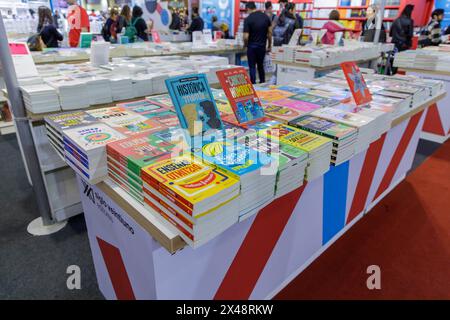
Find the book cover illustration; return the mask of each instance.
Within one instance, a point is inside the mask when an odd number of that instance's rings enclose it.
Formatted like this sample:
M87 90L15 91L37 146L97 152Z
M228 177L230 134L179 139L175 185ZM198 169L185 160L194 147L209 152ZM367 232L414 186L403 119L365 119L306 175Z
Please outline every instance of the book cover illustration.
M233 110L229 101L225 97L221 99L215 98L215 101L218 109L221 114L222 115L233 114Z
M278 90L286 91L296 95L299 94L303 94L308 92L312 89L308 88L300 87L289 85L285 85L277 87Z
M368 104L372 99L371 94L361 73L357 65L353 62L343 62L341 66L349 86L354 99L357 105L361 105Z
M206 77L204 74L194 74L166 79L165 82L174 105L181 127L188 130L190 136L205 132L211 129L214 130L222 129L223 125ZM200 132L195 132L194 122L200 122L201 125Z
M227 96L237 120L240 123L244 123L256 121L264 117L264 111L261 103L246 71L242 66L235 68L217 71L217 76L226 96Z
M70 112L60 113L56 115L52 115L45 118L45 121L51 126L56 129L60 132L67 129L91 124L99 121L87 113L83 111L76 111Z
M168 108L169 109L174 110L174 106L170 96L167 94L162 94L160 95L152 96L151 99L145 99L151 103L156 103Z
M277 105L268 105L264 107L264 108L266 115L281 121L288 122L297 118L305 114L304 112L286 107Z
M88 151L97 147L106 145L107 143L111 142L125 138L125 136L113 129L105 124L99 123L98 124L86 126L70 129L64 131L64 136L72 141L84 150Z
M274 105L281 106L301 112L306 113L308 113L320 108L320 105L310 102L300 100L296 100L291 98L288 98L279 100L271 102Z
M256 92L259 98L265 101L269 102L279 100L293 96L296 94L291 92L275 89L270 89L268 90L257 90Z
M290 124L303 128L316 133L320 133L325 136L331 138L338 140L352 134L356 134L357 130L352 127L345 125L346 124L337 123L324 119L308 115L302 117L291 122Z

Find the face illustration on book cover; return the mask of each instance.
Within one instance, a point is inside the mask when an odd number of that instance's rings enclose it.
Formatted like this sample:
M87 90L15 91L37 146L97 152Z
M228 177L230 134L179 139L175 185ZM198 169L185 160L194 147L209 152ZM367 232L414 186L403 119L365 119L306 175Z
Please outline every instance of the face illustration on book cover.
M261 101L258 97L246 71L243 67L238 67L236 68L221 70L216 72L220 83L221 84L225 94L229 101L238 123L243 124L250 122L257 121L264 117L264 112Z
M347 81L356 104L361 105L368 104L372 100L372 96L357 65L353 62L343 62L341 66Z

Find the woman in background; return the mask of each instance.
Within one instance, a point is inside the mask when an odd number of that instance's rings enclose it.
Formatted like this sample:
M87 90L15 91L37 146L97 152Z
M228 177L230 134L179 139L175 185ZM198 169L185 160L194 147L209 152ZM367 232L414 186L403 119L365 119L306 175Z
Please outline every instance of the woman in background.
M124 5L121 10L120 14L118 18L117 25L117 33L121 33L123 29L129 26L131 22L132 16L130 7L128 5Z
M55 48L59 47L58 41L63 41L63 36L59 32L55 26L53 22L52 12L49 8L41 5L38 9L38 20L39 18L37 30L43 42L47 48Z
M370 5L367 10L366 13L367 20L363 21L361 38L362 36L362 41L367 42L373 42L375 37L377 22L376 18L378 10L377 9L376 5ZM383 23L382 21L379 39L380 44L381 43L385 43L386 41L386 33L385 28Z
M338 32L343 32L347 30L338 22L340 19L340 15L338 10L332 10L329 15L329 21L321 28L327 30L325 34L322 39L322 43L325 44L334 45L335 43L335 33Z
M117 38L118 18L119 14L118 10L116 8L112 8L110 12L109 18L107 20L102 30L102 35L105 41L112 42L116 42Z
M414 22L411 17L415 5L407 4L401 14L401 16L394 21L390 30L390 35L397 51L404 51L410 49L412 46L412 42L414 27Z
M132 13L131 26L134 26L136 30L136 34L139 39L143 41L149 41L148 32L148 27L146 22L142 17L143 13L142 8L136 5L133 8Z

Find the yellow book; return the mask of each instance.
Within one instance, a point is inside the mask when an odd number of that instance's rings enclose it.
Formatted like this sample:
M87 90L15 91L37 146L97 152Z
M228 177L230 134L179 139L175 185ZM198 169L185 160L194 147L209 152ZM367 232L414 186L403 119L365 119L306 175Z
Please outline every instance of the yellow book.
M236 196L239 192L239 180L231 176L222 170L199 161L192 157L184 156L161 161L142 169L142 179L152 188L168 196L176 204L181 204L189 208L188 212L194 216L227 201Z

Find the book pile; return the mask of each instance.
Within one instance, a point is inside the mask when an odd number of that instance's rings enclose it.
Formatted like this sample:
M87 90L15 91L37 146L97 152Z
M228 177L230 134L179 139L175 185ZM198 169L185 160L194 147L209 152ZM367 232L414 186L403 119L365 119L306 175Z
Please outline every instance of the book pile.
M57 111L62 109L61 108L57 92L54 88L48 85L44 84L40 84L36 85L22 86L21 90L26 109L33 113L44 113Z
M182 238L192 247L197 247L212 239L238 221L239 205L239 181L219 168L211 166L196 160L191 157L177 157L161 161L142 169L142 175L145 205L159 213L160 217L175 226Z
M92 110L88 110L87 112L99 121L104 123L126 136L136 134L143 132L153 132L166 128L159 123L127 109L123 107L110 107L108 108L103 108Z
M306 171L305 180L311 181L325 174L329 169L332 150L332 140L288 125L279 124L273 126L268 129L261 130L259 133L262 135L267 135L274 139L278 139L279 143L284 143L298 148L308 153L308 165Z
M67 76L61 76L57 77L53 77L45 79L45 82L52 87L55 88L58 94L61 107L62 110L69 110L85 108L89 107L89 94L88 89L86 83L79 80L76 80Z
M142 188L143 182L141 176L141 169L162 160L170 158L175 147L175 145L162 139L155 134L145 132L114 142L108 143L106 147L107 153L108 176L121 187L138 201L144 203L144 196Z
M264 106L264 113L269 117L277 120L284 123L287 123L296 119L308 113L303 111L297 110L284 106L272 104L269 104Z
M109 79L89 73L76 73L71 75L72 79L78 80L85 83L87 87L87 89L89 100L89 105L94 105L99 104L110 103L113 101L112 96L112 91Z
M194 144L193 152L196 157L209 164L214 165L240 180L241 188L239 214L240 220L247 218L256 213L271 201L273 200L276 180L277 164L275 160L269 155L251 148L248 146L237 143L233 140L221 140L223 141L203 142L202 146L196 147L198 143Z
M143 116L148 119L158 122L164 126L170 128L179 128L179 121L177 116L175 112L169 108L161 104L148 99L141 100L120 104L117 105Z
M65 159L69 166L76 172L91 184L95 184L105 179L108 173L107 162L106 145L111 142L125 138L125 136L103 123L98 123L90 125L74 128L63 131L63 138L65 153Z
M357 130L352 127L339 123L334 122L309 115L307 115L288 123L291 125L298 128L332 139L333 141L331 160L331 165L338 165L350 159L354 153L354 148L357 138Z
M238 143L248 146L262 153L269 155L278 162L275 195L276 198L280 197L298 188L303 185L307 163L308 153L295 146L278 141L269 139L263 135L261 135L254 133L256 134L244 135L240 136L237 140Z
M74 128L96 123L97 121L95 118L83 111L75 111L71 112L67 112L49 116L44 118L46 129L48 139L50 143L61 157L64 158L65 156L63 136L63 131L72 128Z
M314 111L311 115L321 118L329 120L334 122L341 123L356 128L358 132L357 142L355 144L355 154L367 149L370 143L378 138L377 131L374 125L376 123L373 119L366 116L361 115L345 111L340 110L335 108L325 108Z
M124 75L117 75L112 73L110 79L110 84L112 96L113 101L119 101L134 98L133 90L133 86L132 82L131 77Z

